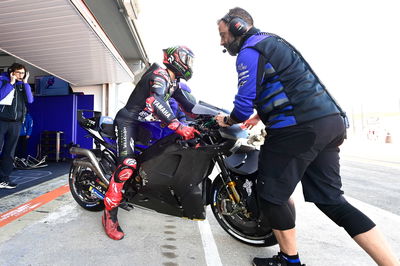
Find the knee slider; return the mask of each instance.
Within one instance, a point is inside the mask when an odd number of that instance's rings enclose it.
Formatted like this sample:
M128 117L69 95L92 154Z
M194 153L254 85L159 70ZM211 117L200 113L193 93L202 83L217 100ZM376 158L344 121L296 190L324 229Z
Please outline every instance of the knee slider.
M295 219L291 210L287 204L280 205L274 204L260 198L260 208L266 222L270 225L272 229L281 230L286 230L291 229L295 227Z
M123 161L117 168L114 174L114 178L115 182L119 183L124 182L130 178L134 173L136 169L136 160L132 158L127 158L123 160Z
M336 205L332 205L316 204L317 207L326 215L339 226L344 228L348 234L352 237L362 233L366 232L375 227L375 223L363 213L359 210L346 201L342 203Z

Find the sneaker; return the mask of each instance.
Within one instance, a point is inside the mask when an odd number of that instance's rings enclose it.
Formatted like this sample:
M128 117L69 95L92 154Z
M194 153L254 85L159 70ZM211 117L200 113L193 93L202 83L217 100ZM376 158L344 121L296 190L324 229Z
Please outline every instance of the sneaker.
M5 178L5 180L0 182L0 188L11 189L13 189L17 187L17 184L9 180L9 178Z
M257 258L257 257L253 259L253 266L288 266L288 265L287 261L283 258L281 252L279 252L278 255L275 255L271 258ZM305 266L305 264L300 264L300 262L296 264L290 264L293 265Z

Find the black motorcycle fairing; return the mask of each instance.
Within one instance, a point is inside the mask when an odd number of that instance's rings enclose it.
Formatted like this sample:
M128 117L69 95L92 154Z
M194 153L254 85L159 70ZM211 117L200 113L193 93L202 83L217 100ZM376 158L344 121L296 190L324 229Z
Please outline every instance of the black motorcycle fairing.
M212 148L197 149L192 147L188 147L177 141L180 138L172 135L158 142L143 153L138 159L141 161L138 173L143 180L145 185L133 199L127 199L137 205L152 209L158 212L193 219L205 219L206 192L203 192L203 182L214 165L212 159L218 151Z
M162 139L161 139L148 148L137 157L137 160L139 164L144 162L163 153L168 149L171 149L176 150L174 149L172 144L176 144L182 138L178 135L176 134L172 134L168 136Z
M244 175L249 175L254 173L258 170L258 166L259 150L253 150L253 151L245 153L237 153L233 154L228 157L225 158L224 161L228 169L237 174Z

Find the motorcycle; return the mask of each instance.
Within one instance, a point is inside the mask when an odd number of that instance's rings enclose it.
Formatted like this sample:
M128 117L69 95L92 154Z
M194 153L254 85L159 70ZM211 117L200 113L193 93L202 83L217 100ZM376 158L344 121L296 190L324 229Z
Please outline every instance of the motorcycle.
M141 122L138 131L139 139L135 143L136 158L138 165L136 175L125 182L123 197L120 208L128 210L138 207L152 210L161 213L194 220L206 220L206 208L209 204L219 225L230 235L237 240L249 245L258 246L271 246L278 243L269 225L261 222L256 196L256 183L259 148L249 142L248 132L237 125L221 129L212 117L224 110L200 101L191 111L198 116L190 123L201 133L193 140L184 140L159 121ZM88 118L84 116L85 110L78 110L78 123L94 139L95 149L72 147L69 152L77 157L72 162L69 177L69 186L73 197L80 206L89 211L100 211L104 209L104 198L111 177L117 165L115 137L112 118L101 116L101 112L95 112L93 117ZM295 216L294 204L290 201L289 206ZM210 176L217 173L213 180Z

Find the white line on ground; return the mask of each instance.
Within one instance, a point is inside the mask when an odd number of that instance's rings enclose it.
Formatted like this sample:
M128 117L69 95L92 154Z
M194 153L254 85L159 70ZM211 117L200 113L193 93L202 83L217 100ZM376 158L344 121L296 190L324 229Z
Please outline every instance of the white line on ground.
M222 266L222 264L218 251L215 241L213 237L211 229L208 220L203 220L205 221L199 221L198 224L200 232L203 245L204 252L207 266Z

